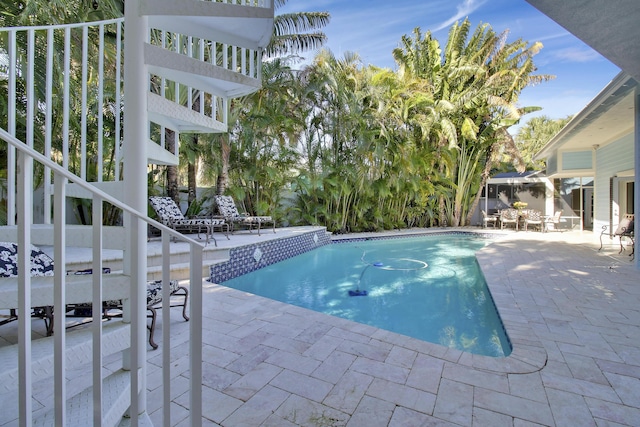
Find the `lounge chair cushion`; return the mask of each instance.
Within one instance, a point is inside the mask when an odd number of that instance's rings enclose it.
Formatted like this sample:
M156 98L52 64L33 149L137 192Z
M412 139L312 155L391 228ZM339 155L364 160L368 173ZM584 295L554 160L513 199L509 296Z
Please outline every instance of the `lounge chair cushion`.
M211 225L225 225L225 219L216 219L208 217L194 218L186 218L181 211L173 199L167 197L153 196L148 199L158 215L162 223L170 227L181 226L196 226L200 225L204 226Z
M162 301L162 280L158 280L154 281L149 281L147 284L147 306L152 305L158 303ZM174 292L178 289L179 285L178 280L170 280L169 284L170 286L170 293Z
M623 218L617 228L614 234L614 236L627 236L634 232L634 220L633 220L629 218Z
M18 273L17 254L18 247L16 243L10 242L0 242L0 277L17 277ZM54 270L53 260L46 254L36 247L31 244L31 276L53 276Z
M219 212L227 219L235 222L256 223L264 223L273 221L271 216L255 216L241 215L238 210L231 196L226 196L216 195L215 199Z

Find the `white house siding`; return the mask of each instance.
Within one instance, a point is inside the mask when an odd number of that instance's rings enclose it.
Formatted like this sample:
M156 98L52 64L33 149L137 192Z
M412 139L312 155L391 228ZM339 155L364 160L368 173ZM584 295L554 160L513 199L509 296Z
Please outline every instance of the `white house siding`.
M634 166L634 141L632 133L620 138L620 139L597 150L596 157L596 173L594 185L595 200L594 221L594 235L600 231L604 225L608 225L610 220L609 204L610 196L610 178L615 176L621 172L633 170ZM614 224L618 222L618 218L613 219Z

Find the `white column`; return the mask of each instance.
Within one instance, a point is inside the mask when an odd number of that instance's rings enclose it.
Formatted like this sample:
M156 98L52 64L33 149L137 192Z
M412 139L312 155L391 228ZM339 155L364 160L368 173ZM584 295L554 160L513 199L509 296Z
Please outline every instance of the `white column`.
M123 167L125 192L123 201L140 212L147 212L147 158L146 145L148 138L147 93L149 89L148 70L144 60L144 45L148 35L148 22L146 17L139 14L141 0L127 0L125 4L124 77L124 137L123 146L124 162ZM128 216L130 220L124 225L128 227L127 258L126 267L131 275L132 293L131 298L132 345L130 351L132 372L141 369L140 376L133 374L131 378L132 392L131 413L132 425L137 425L137 415L146 412L146 268L147 262L146 223ZM137 389L141 390L137 400L135 394Z

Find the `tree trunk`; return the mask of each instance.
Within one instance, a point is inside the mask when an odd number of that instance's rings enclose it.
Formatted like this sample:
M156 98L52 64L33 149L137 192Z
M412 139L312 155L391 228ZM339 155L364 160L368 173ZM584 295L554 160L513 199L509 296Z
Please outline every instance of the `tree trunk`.
M196 190L197 188L197 159L192 163L188 163L188 201L189 207L192 202L196 200L197 196ZM198 134L193 134L192 140L194 147L198 147L199 139Z
M491 169L493 165L492 159L493 153L493 144L488 149L486 155L486 159L483 171L481 175L480 187L476 195L467 215L466 222L467 224L471 224L471 220L474 213L479 203L482 193L482 189L486 184L490 176ZM485 195L486 198L489 195Z
M167 167L166 180L167 178L167 196L171 198L178 203L180 202L179 197L178 174L178 170L177 166L169 165ZM176 142L176 133L172 130L165 128L165 135L166 149L173 153L175 152Z
M222 195L224 194L229 183L229 164L231 147L229 143L229 134L223 134L219 137L221 145L221 168L217 177L216 190L216 195Z

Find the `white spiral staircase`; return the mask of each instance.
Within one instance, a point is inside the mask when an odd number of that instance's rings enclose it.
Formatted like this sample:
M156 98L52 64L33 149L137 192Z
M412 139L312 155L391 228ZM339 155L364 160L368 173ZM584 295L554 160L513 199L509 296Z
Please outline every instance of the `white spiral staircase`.
M164 127L177 132L226 133L228 99L254 92L261 86L261 50L268 44L273 30L273 0L238 0L216 1L186 0L127 0L124 20L56 27L1 28L6 44L0 46L0 77L6 80L7 128L0 129L0 139L7 143L7 172L6 191L8 225L0 228L0 239L19 243L19 269L18 278L0 278L0 309L30 313L33 306L51 305L55 313L64 312L67 303L82 301L99 305L106 299L123 299L125 310L122 321L99 322L100 312L87 330L67 331L63 322L55 322L53 337L32 339L32 323L29 316L18 316L18 344L0 347L0 424L21 425L148 425L152 422L146 410L146 231L149 224L162 231L163 282L171 279L170 239L180 239L190 244L190 335L189 339L190 425L202 425L202 306L202 245L146 217L146 172L148 164L178 164L178 153L165 150ZM126 255L122 272L72 277L57 268L54 277L30 278L27 252L28 244L53 246L55 266L66 266L65 247L85 247L92 252L94 271L101 271L104 250L119 249ZM162 425L171 425L171 365L170 322L162 330L162 395ZM91 199L93 225L83 227L66 225L67 196ZM69 125L74 116L83 118L80 174L69 173ZM116 73L106 73L102 59L96 64L87 64L87 46L98 46L100 59L107 56L105 32L115 39ZM86 162L94 162L99 172L108 160L101 157L105 153L115 152L116 165L115 180L106 182L100 177L88 183ZM120 77L124 73L124 90L111 95L114 128L107 129L103 115L107 105L102 79L111 74L116 80L115 87L122 87ZM69 68L80 67L84 78L80 106L69 101L74 95L68 80ZM104 202L121 210L124 226L102 226ZM97 97L97 136L92 141L85 120L92 97ZM53 118L64 121L61 148L52 148ZM41 203L34 194L34 173L38 168L45 169ZM50 383L48 402L33 391ZM88 159L87 144L97 144L97 158ZM46 64L44 75L33 70L39 59ZM60 83L54 90L56 68L62 64ZM34 134L42 135L43 148L36 148ZM82 54L73 56L74 43L80 43ZM89 87L93 69L100 82ZM23 118L15 105L27 104ZM118 356L122 366L114 369L113 356ZM34 216L34 206L42 205L42 213ZM170 318L167 304L160 316ZM112 148L104 145L111 137L115 142ZM120 129L120 113L124 119L124 128ZM92 37L101 39L89 44Z

